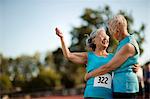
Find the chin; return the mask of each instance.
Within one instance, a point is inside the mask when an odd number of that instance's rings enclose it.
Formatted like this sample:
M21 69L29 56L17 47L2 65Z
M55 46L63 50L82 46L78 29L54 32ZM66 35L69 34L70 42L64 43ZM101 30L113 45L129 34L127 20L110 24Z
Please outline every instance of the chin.
M119 37L115 37L116 40L120 41L120 38Z

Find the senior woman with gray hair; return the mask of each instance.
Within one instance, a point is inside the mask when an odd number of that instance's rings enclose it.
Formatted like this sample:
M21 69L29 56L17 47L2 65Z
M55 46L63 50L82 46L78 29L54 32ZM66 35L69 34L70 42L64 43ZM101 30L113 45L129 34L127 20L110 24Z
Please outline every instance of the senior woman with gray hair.
M71 61L75 63L84 64L86 64L86 71L89 72L90 72L105 64L109 62L113 56L112 54L107 53L106 49L108 48L109 42L109 37L106 33L104 28L97 29L96 31L92 32L88 38L87 37L86 43L87 47L91 49L92 49L92 51L84 52L70 52L68 48L66 46L64 41L64 37L62 32L57 28L56 29L56 33L59 37L61 41L62 49L63 53L65 57L66 58ZM112 81L112 73L106 73L106 74L96 77L90 78L86 83L86 87L84 93L84 98L87 99L112 99L112 91L111 87Z
M111 34L114 38L119 41L119 44L117 48L113 58L106 64L91 72L87 74L85 78L88 79L91 77L96 77L94 76L102 75L114 70L113 87L113 98L118 99L135 99L136 97L136 92L140 91L139 90L138 85L139 87L138 82L137 75L133 72L132 68L134 65L134 64L138 63L138 59L139 55L140 54L138 45L134 37L128 33L127 28L127 22L123 15L115 15L109 22L108 27Z

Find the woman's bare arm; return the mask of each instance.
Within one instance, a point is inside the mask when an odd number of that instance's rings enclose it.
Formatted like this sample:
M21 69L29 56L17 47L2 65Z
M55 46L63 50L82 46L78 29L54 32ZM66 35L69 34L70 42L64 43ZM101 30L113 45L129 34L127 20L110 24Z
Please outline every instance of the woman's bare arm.
M55 30L57 35L61 38L60 39L62 47L63 54L65 57L66 58L71 61L75 63L84 64L86 64L87 60L87 52L70 52L68 48L67 48L65 43L64 40L63 34L57 27Z

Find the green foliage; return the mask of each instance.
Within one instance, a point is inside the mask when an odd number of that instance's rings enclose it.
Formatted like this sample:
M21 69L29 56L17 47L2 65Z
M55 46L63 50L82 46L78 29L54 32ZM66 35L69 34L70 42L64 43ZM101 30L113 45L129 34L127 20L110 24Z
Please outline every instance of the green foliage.
M8 75L4 74L0 75L0 90L2 90L6 91L6 92L11 90L12 88L12 84L10 80Z
M61 73L62 76L61 81L61 85L62 83L63 87L68 88L73 88L75 86L75 82L73 78L71 77L72 76L67 73Z
M24 91L36 91L50 89L48 90L56 88L54 87L56 86L60 86L60 75L53 70L54 69L48 68L42 68L38 76L36 77L34 77L30 80L32 81L28 81L25 83L27 83L23 88Z

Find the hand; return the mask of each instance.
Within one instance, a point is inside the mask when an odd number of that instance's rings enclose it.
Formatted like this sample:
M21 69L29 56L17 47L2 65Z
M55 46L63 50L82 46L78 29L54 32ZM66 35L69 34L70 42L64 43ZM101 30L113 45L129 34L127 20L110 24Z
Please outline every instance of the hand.
M135 72L136 73L139 69L141 66L138 64L134 64L134 67L132 68L133 72Z
M86 73L84 77L85 82L86 81L90 78L90 74L88 73Z
M56 34L57 35L61 38L63 38L63 34L57 27L55 28Z

